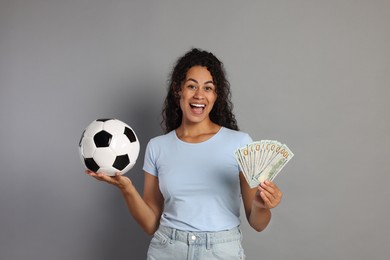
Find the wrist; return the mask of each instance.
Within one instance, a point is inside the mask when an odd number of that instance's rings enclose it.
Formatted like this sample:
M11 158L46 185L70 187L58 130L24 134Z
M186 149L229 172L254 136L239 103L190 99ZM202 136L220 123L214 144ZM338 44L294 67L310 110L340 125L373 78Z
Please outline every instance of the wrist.
M123 194L128 194L128 195L132 194L135 190L135 188L131 181L130 180L124 184L122 184L118 185L118 187Z

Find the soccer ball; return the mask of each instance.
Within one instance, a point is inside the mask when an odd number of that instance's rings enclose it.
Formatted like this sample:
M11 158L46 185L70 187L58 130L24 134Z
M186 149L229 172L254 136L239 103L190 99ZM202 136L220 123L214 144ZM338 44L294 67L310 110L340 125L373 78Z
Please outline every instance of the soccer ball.
M85 165L85 167L93 172L104 173L110 176L114 176L118 172L123 174L130 170L135 164L139 154L140 146L137 136L130 126L123 122L117 119L97 119L87 126L82 135L79 144L79 149L82 161Z

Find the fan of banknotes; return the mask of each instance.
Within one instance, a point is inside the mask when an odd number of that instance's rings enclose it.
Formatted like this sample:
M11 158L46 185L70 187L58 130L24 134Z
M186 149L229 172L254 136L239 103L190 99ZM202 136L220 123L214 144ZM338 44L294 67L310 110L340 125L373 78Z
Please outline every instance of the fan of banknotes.
M286 145L274 140L262 140L260 141L256 141L246 145L234 151L235 157L250 187L253 188L266 180L273 181L274 179L282 169L291 159L294 155L290 149Z

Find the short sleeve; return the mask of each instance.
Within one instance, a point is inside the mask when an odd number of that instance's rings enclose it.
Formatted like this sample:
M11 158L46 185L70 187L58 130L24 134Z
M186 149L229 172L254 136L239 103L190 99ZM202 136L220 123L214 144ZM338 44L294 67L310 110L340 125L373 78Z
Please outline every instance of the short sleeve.
M149 141L146 148L144 161L143 170L153 175L154 176L158 176L158 173L156 165L155 151L153 150L153 146L152 141Z

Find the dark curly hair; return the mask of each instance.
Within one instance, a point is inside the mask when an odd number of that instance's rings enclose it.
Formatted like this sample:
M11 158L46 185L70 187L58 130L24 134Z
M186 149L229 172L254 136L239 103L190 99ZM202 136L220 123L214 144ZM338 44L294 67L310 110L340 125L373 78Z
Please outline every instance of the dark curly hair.
M182 120L182 112L179 105L179 96L178 94L181 89L181 84L185 79L187 71L194 66L202 66L207 68L211 75L216 86L217 99L210 114L211 121L217 124L233 130L239 130L235 117L232 111L233 107L231 100L230 84L227 79L225 70L222 62L210 52L209 52L195 48L193 48L177 60L174 68L171 73L168 85L168 92L164 104L162 112L162 120L161 125L165 131L167 133L179 127Z

